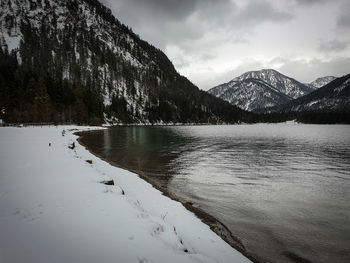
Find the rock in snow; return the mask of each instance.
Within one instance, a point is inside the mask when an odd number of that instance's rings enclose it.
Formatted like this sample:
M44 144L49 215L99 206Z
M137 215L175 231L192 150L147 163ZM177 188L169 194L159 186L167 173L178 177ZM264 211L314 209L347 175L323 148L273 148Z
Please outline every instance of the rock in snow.
M59 126L60 127L0 128L0 263L34 262L67 263L112 262L251 262L232 248L213 232L192 213L185 209L181 203L171 200L135 174L110 165L90 153L76 141L77 137L72 132L91 129L89 127ZM105 185L100 182L113 180L116 185ZM74 141L76 146L73 150L68 148ZM64 129L66 136L61 136ZM93 160L91 165L86 160ZM51 142L51 147L47 146Z

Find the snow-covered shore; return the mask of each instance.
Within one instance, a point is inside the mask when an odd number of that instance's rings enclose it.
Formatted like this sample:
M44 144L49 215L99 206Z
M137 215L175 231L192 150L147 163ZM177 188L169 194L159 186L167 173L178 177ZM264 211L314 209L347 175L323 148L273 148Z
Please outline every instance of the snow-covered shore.
M135 174L113 166L91 154L77 142L76 129L83 130L92 129L88 127L60 126L56 127L0 128L0 263L35 262L66 263L114 262L251 262L232 248L213 232L191 212L185 209L181 203L171 200ZM100 182L112 179L116 185L106 185ZM67 147L73 142L76 147L72 150Z

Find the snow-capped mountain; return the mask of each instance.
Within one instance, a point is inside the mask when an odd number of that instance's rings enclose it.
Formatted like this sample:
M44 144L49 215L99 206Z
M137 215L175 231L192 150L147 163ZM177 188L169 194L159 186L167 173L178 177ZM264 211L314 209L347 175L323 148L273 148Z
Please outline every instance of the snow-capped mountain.
M314 81L310 83L306 84L307 85L315 90L319 88L324 86L329 83L335 79L337 78L333 76L324 76L326 77L322 77L318 78Z
M324 86L307 95L297 99L289 102L278 110L280 112L294 112L317 111L339 111L350 110L350 74L337 78Z
M209 93L243 109L251 111L260 111L268 107L280 106L291 100L310 93L313 89L303 84L272 69L264 69L259 71L253 71L247 72L225 84L220 85L209 90Z
M232 81L240 81L251 78L259 79L269 84L275 88L282 93L294 99L305 95L311 92L310 88L292 78L286 76L273 69L263 69L263 70L247 72L236 78Z
M276 88L265 82L261 80L252 78L250 79L245 79L241 81L231 82L229 86L223 87L219 87L215 88L210 91L213 95L223 98L231 103L231 104L236 105L245 110L254 111L258 111L268 107L272 107L278 105L283 104L291 100L291 98L277 90Z
M0 5L0 59L1 63L0 80L6 80L5 85L0 85L0 109L7 113L2 118L8 121L74 121L83 123L105 119L130 122L234 122L244 115L240 110L200 90L184 77L179 75L171 62L162 51L142 40L129 28L117 20L109 9L96 0L1 0Z

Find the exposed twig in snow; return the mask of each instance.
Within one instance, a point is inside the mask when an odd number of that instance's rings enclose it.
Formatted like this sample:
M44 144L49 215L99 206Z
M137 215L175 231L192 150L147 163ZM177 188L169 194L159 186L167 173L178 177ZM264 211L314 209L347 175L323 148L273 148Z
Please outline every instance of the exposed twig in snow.
M106 180L104 181L100 182L104 184L107 185L114 185L114 180Z
M68 148L73 150L75 147L75 142L72 142L72 144L68 146Z
M161 215L161 217L164 221L166 216L167 216L168 212L166 212L166 213Z

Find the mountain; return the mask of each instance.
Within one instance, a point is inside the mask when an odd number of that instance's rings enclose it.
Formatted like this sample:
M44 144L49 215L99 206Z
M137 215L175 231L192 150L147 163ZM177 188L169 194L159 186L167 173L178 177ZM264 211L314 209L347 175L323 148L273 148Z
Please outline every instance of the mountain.
M8 122L62 122L73 121L79 123L100 123L106 120L128 123L197 122L210 122L214 123L248 121L249 114L199 89L178 73L171 62L162 51L145 42L128 27L115 18L110 10L96 0L72 0L68 1L54 0L1 0L0 8L0 118Z
M247 72L225 84L222 84L213 88L207 92L211 94L243 109L251 111L260 111L268 107L280 106L291 100L310 93L313 89L303 84L272 69L265 69L258 71L253 71Z
M239 106L242 109L252 111L258 111L265 108L283 104L291 100L291 98L277 90L276 88L267 83L263 81L258 79L251 78L249 79L245 79L241 81L233 82L226 86L219 86L210 90L211 94L224 99L230 102L231 104Z
M273 69L264 69L259 71L253 71L247 72L238 77L233 80L236 81L241 81L245 79L253 78L262 80L267 83L274 87L279 91L284 94L294 99L305 95L311 91L310 88L292 78L286 76Z
M278 110L280 112L345 112L350 112L350 74L337 78L324 86L307 95L297 99L289 102Z
M322 77L318 78L314 81L310 83L306 84L307 85L313 89L315 90L319 88L324 86L335 79L337 78L333 76L325 76L327 77Z

